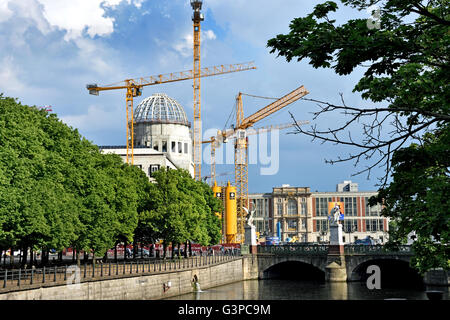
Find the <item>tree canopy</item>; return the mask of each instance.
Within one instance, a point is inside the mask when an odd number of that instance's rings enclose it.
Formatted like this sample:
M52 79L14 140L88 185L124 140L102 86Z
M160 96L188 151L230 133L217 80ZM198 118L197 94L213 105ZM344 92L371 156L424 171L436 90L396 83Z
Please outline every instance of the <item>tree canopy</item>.
M60 121L55 115L43 110L17 103L14 99L0 96L0 244L2 248L16 247L25 249L32 247L52 248L59 250L72 246L79 250L92 250L99 255L103 254L115 244L117 237L122 236L132 240L138 217L138 207L142 197L142 185L150 184L147 177L139 168L125 165L119 156L110 154L101 154L98 148L79 134L77 130L69 127Z
M206 245L218 243L220 239L221 223L214 213L221 210L221 204L206 184L196 181L184 170L164 170L154 173L155 183L151 182L140 168L126 164L117 154L101 154L99 148L81 136L78 132L60 121L55 114L19 103L14 99L0 95L0 249L21 248L26 252L28 248L37 248L62 250L70 246L79 251L92 252L99 257L119 242L130 242L134 240L148 243L160 239L177 244L188 240Z
M390 239L392 243L398 242L411 232L416 232L414 266L423 272L434 267L449 268L448 238L449 216L449 170L448 155L448 142L450 116L449 95L450 6L448 1L394 0L379 1L373 0L342 0L343 5L361 10L368 10L362 19L352 19L340 25L331 16L340 9L335 1L327 1L318 5L306 17L296 18L290 23L290 33L278 35L267 42L272 53L276 52L290 61L295 58L299 61L307 59L314 68L331 68L339 75L347 75L359 68L364 68L365 72L352 90L373 103L367 106L348 106L342 93L339 104L318 99L303 99L316 102L320 109L314 113L314 121L338 113L345 114L344 123L334 128L321 129L316 125L307 131L296 125L297 133L311 137L316 140L350 146L356 151L347 156L326 160L330 163L353 161L355 165L365 163L365 168L355 173L367 172L368 176L374 167L385 167L385 173L381 178L379 202L384 201L385 208L383 214L396 220L397 232L392 232Z
M146 219L145 224L149 225L151 229L157 231L158 237L168 243L171 242L176 244L188 241L196 242L205 245L217 244L220 240L221 236L221 222L214 213L220 211L222 206L220 201L214 197L211 189L208 185L200 181L195 181L186 170L167 170L163 168L152 175L156 182L150 187L149 198L149 209L146 215Z

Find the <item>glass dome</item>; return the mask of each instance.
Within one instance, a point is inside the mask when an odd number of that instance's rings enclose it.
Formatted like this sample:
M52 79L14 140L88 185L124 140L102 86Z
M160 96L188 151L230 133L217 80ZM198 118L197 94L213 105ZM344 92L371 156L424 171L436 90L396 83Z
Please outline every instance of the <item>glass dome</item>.
M158 123L164 123L181 124L190 126L183 108L177 101L171 98L164 93L156 93L151 96L146 98L138 104L134 112L134 119L135 123L143 122Z

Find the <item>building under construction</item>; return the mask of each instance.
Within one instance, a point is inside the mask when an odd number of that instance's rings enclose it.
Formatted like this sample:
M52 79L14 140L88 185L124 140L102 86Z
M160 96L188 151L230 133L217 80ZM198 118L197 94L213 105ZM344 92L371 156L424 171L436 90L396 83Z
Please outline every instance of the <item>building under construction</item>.
M105 152L119 154L127 163L140 167L150 179L153 172L161 168L178 169L186 169L195 180L200 180L206 175L201 172L202 143L211 143L211 186L215 196L223 200L224 212L216 213L222 221L222 242L227 243L242 243L244 239L244 226L249 207L248 194L248 129L261 120L302 98L308 91L301 86L273 102L260 109L248 117L244 117L244 110L242 96L253 96L239 92L236 99L236 122L230 130L220 131L208 141L202 141L201 112L201 78L230 73L256 69L252 62L201 68L200 42L201 26L204 17L201 12L203 0L191 0L193 28L193 70L123 80L122 82L100 86L96 84L87 85L90 94L97 95L102 91L122 89L126 90L125 98L126 114L126 145L118 146L104 146L100 148ZM163 93L156 93L144 99L134 108L134 98L142 95L143 87L193 79L193 122L189 122L183 107L174 99ZM235 153L235 180L233 186L230 182L225 186L218 186L215 179L215 149L228 140L233 140ZM280 129L284 126L272 126L263 130Z

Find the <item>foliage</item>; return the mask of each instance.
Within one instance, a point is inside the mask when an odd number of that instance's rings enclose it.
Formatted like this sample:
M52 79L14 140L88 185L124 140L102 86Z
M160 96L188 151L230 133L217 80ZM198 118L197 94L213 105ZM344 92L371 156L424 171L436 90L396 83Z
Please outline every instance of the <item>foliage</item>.
M163 168L154 173L155 184L150 188L149 209L146 215L147 219L146 223L151 229L156 231L159 238L163 239L167 243L171 242L175 244L190 241L197 242L203 245L215 244L219 242L220 238L220 221L214 214L214 210L220 209L221 202L213 197L211 189L204 183L193 179L186 170L167 170Z
M4 248L13 247L29 248L34 247L53 248L59 250L71 246L79 250L92 250L100 256L113 246L119 236L131 239L137 224L138 210L144 197L141 190L146 190L142 186L149 183L148 178L137 168L124 164L118 155L101 154L98 147L80 136L78 132L61 122L54 114L18 103L14 99L0 96L0 246Z
M393 219L396 226L390 230L390 245L404 244L409 238L413 237L413 247L416 254L412 262L413 266L423 273L432 268L441 267L445 269L450 269L450 249L448 245L450 241L450 178L447 171L450 166L450 129L446 127L435 134L427 134L424 138L425 142L422 146L414 144L395 153L392 162L394 172L393 181L387 188L381 190L377 196L370 199L372 205L381 201L384 205L382 214Z
M290 62L294 57L298 60L309 59L309 63L315 68L331 68L339 75L347 75L358 69L367 68L363 75L352 91L361 93L363 98L386 106L378 107L353 107L346 104L341 94L341 105L314 99L303 99L317 102L321 109L314 113L314 120L321 116L329 117L333 111L349 116L345 123L336 128L322 130L314 126L309 131L297 126L297 131L316 140L355 147L360 150L342 158L327 160L328 163L354 161L356 166L360 161L373 160L368 166L355 174L366 172L370 177L370 171L377 166L385 166L386 172L382 179L382 185L386 184L391 169L390 162L393 153L413 139L419 140L424 131L432 131L450 120L449 109L449 53L450 47L449 18L449 1L429 1L425 8L421 1L393 0L386 1L383 7L381 1L343 0L344 4L360 10L365 10L374 3L380 6L380 28L368 28L368 14L364 12L364 19L353 19L340 26L330 17L338 8L337 3L330 1L316 6L312 13L303 18L295 18L290 25L291 33L278 35L267 42L272 53L276 51ZM363 127L359 130L355 127L358 123ZM384 125L389 130L382 130ZM357 137L360 131L362 138Z
M357 107L347 105L342 94L340 104L313 99L303 99L317 102L320 108L314 115L314 120L338 112L345 115L345 123L336 127L322 130L314 126L309 130L304 130L297 124L297 132L323 142L329 142L352 147L358 150L348 156L326 161L332 164L337 162L354 161L355 166L362 161L369 161L368 165L357 173L367 172L369 178L372 169L378 166L385 168L385 173L381 179L379 202L384 199L386 207L384 214L394 220L396 226L392 231L391 244L397 243L413 230L417 234L417 240L414 244L416 256L412 264L422 272L434 267L448 267L448 184L448 129L450 117L449 94L450 7L448 1L392 0L381 1L371 0L342 0L343 5L362 11L376 4L379 9L379 25L371 23L366 12L363 19L352 19L339 26L331 17L339 8L335 2L330 1L317 5L310 15L292 20L289 34L281 34L267 41L272 53L276 52L290 61L295 58L299 61L307 59L314 68L331 68L339 75L347 75L358 69L366 68L363 75L354 88L365 100L371 100L377 106ZM393 183L387 184L391 174ZM362 130L356 130L359 123ZM371 10L375 17L378 12Z

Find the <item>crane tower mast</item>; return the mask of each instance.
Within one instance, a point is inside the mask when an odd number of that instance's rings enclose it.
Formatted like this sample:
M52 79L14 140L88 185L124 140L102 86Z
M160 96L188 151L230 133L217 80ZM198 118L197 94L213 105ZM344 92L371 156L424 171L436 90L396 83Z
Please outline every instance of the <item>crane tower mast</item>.
M193 38L193 66L194 75L193 82L194 119L193 124L193 143L194 177L197 180L201 180L201 162L202 140L201 113L201 94L200 71L201 67L200 44L200 35L201 29L200 25L204 18L203 14L201 13L202 3L204 1L198 0L191 0L191 5L194 12L192 16L194 37Z

